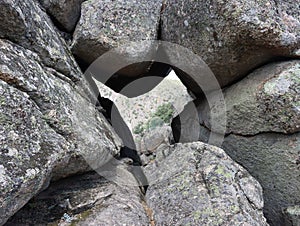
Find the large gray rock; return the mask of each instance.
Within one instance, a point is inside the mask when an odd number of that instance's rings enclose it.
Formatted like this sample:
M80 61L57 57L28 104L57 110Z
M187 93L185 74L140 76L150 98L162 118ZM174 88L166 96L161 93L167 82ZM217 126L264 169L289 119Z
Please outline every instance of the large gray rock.
M146 197L147 202L149 206L153 211L154 222L158 225L263 225L267 225L266 221L262 214L263 202L261 186L248 172L229 158L222 149L199 142L186 144L178 144L172 147L167 157L162 161L157 162L146 167L146 173L150 182Z
M170 126L165 125L160 127L158 127L153 129L146 132L140 140L136 141L138 144L138 152L139 152L142 163L143 166L147 165L154 159L155 159L161 155L161 154L173 141L172 131Z
M145 211L141 193L138 187L124 186L120 186L107 180L95 173L91 173L62 180L52 184L49 188L35 197L25 207L9 220L8 225L18 225L22 222L22 225L57 225L61 226L66 225L80 225L84 226L110 225L149 225L149 220Z
M130 0L122 1L105 1L92 0L83 3L80 21L78 23L74 35L74 39L72 47L73 53L86 63L91 63L105 52L111 49L132 41L156 40L159 23L161 4L161 0L148 1L144 0L138 2ZM136 50L131 54L145 54L140 50Z
M212 121L210 112L214 112L214 123L219 125L215 127L215 133L221 133L220 128L226 127L225 134L235 134L248 136L266 132L270 132L290 134L300 131L300 112L299 103L300 99L299 95L300 91L300 65L298 60L290 61L273 63L260 68L251 73L247 77L235 84L223 90L224 97L226 105L226 114L222 114L221 106L218 101L214 101L214 92L210 94L211 104L210 107L206 100L199 99L188 103L180 114L173 119L172 124L173 135L176 142L190 142L198 140L201 136L208 140L205 128L211 129ZM200 122L204 127L199 126ZM194 111L197 107L197 113Z
M1 202L0 215L0 226L36 194L47 187L51 178L56 179L80 172L85 172L103 165L119 152L121 142L109 124L99 111L95 111L94 104L90 103L89 99L82 90L60 73L44 66L40 57L31 51L7 41L0 40L0 90L1 94L0 123L0 144L1 148L0 169L0 198Z
M224 90L226 106L226 116L219 114L215 120L221 125L227 119L227 129L225 139L222 147L234 160L246 168L261 184L264 190L264 195L265 205L264 212L269 222L273 225L284 225L284 219L282 213L282 209L295 205L300 201L299 179L300 175L299 165L300 111L299 107L300 95L300 61L286 61L288 62L274 63L256 70L248 76L236 84ZM200 123L206 127L201 127L199 134L201 141L207 141L210 134L205 128L211 129L211 119L209 115L210 111L218 112L219 106L217 103L209 106L203 102L198 106Z
M168 0L163 8L162 19L162 40L179 44L191 50L200 56L205 61L215 74L222 87L246 75L252 70L278 56L300 56L300 15L299 11L300 1L241 1L235 0L225 1L221 0L207 1L198 1L188 0L184 1ZM176 71L184 78L184 73L177 70ZM192 90L195 92L201 92L198 90ZM185 61L184 55L181 60ZM188 80L184 83L189 84Z
M162 0L146 1L148 0L134 1L130 0L122 1L103 1L93 0L82 3L81 16L73 35L72 52L81 63L81 67L85 69L100 56L109 51L118 47L118 51L113 51L115 55L109 60L102 64L101 69L96 67L96 72L90 71L94 75L98 76L98 80L104 83L115 91L119 92L138 77L147 76L159 76L163 77L168 74L170 67L156 62L152 62L158 48L152 41L157 40L159 27L160 13ZM135 88L125 91L121 94L132 97L140 95L147 92L156 86L162 79L151 79L147 84L137 85ZM110 75L104 76L108 72L113 73ZM121 64L119 68L113 69ZM132 45L132 41L137 43Z
M80 17L81 7L81 3L85 0L40 0L41 5L45 8L48 13L55 18L55 19L59 24L64 29L68 32L72 32L75 28L76 24L78 21Z
M284 223L284 217L281 211L300 202L300 169L299 171L300 155L299 151L300 143L300 134L298 133L291 135L284 135L271 133L267 134L262 134L251 137L246 137L234 135L230 135L226 137L223 146L224 150L236 161L242 165L259 181L263 188L265 205L264 210L265 215L271 225L290 225Z
M300 131L300 61L296 60L286 62L270 64L255 71L239 82L231 86L223 91L226 104L226 115L219 113L215 119L219 125L227 123L226 134L253 135L264 132L275 132L288 134ZM218 102L211 106L202 103L198 108L201 125L202 124L209 128L211 127L211 122L210 111L218 112L219 106Z
M2 0L0 4L1 9L0 14L1 19L0 24L0 39L7 39L17 44L38 54L42 62L48 67L53 68L67 77L75 81L78 80L81 74L76 63L70 53L70 52L62 39L61 39L47 14L41 9L37 1Z
M55 168L65 166L71 157L65 153L72 148L72 144L68 143L62 136L54 131L43 119L43 115L37 106L30 98L28 94L10 86L1 80L0 83L1 103L0 114L0 141L1 147L0 170L0 200L1 204L0 213L1 218L0 225L4 224L6 220L16 212L29 201L31 197L46 186L51 177L51 172Z
M169 126L165 125L160 127L160 126L146 132L143 137L141 142L143 146L141 149L142 153L152 153L162 144L170 144L172 139L171 134L171 129Z

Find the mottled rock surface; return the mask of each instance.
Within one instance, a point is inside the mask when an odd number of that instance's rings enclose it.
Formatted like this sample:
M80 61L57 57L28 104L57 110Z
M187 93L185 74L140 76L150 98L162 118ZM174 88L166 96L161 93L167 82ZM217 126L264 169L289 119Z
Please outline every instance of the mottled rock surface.
M31 197L49 183L51 176L51 172L54 168L66 165L70 157L66 155L67 151L73 147L61 135L56 133L43 119L43 115L34 102L32 102L27 94L17 89L10 86L1 80L0 83L1 103L0 114L0 141L1 147L0 170L0 204L1 202L0 214L1 218L0 225L4 224L7 219L28 202Z
M41 5L42 5L51 16L55 18L55 20L59 23L57 24L66 31L68 32L72 32L75 28L76 24L78 21L80 17L81 7L81 3L85 0L40 0Z
M271 64L256 70L241 81L224 90L224 94L227 108L226 116L220 114L216 120L220 124L227 120L227 129L225 139L222 147L230 157L248 170L261 184L264 190L264 198L265 202L264 213L271 225L283 225L284 221L281 209L298 204L300 195L299 184L300 171L299 164L300 155L299 151L300 111L299 107L300 79L300 67L299 61L295 61L279 62ZM203 126L198 134L201 141L207 141L210 134L205 128L211 129L210 115L210 111L218 112L219 104L214 104L210 107L203 102L198 106L200 122Z
M264 194L264 200L265 204L264 209L264 213L268 221L272 225L285 225L282 210L290 206L295 205L300 202L300 151L300 134L298 133L291 135L284 135L272 133L262 134L251 137L246 137L234 135L230 135L224 139L223 149L237 162L246 168L260 183L263 188Z
M52 22L46 13L40 7L37 1L2 0L0 4L1 9L0 14L1 19L0 26L0 39L7 39L17 44L38 54L42 62L48 67L53 68L64 75L66 77L70 78L75 81L78 80L81 74L79 68L76 63L64 42L58 34Z
M35 197L20 211L8 221L7 225L57 225L61 226L68 225L83 225L81 226L92 225L149 225L149 221L145 211L141 193L138 187L125 186L121 186L109 181L95 173L90 173L79 176L69 178L55 182L46 190Z
M300 131L300 61L297 60L278 63L273 63L258 69L239 82L224 90L224 96L226 104L226 116L218 113L216 120L218 124L227 123L227 134L253 135L264 132L275 132L288 134ZM210 128L211 120L209 112L213 111L217 112L220 107L217 103L210 106L207 104L201 104L198 108L200 118L200 122L208 128ZM225 122L224 118L228 119Z
M9 41L0 40L0 90L1 94L0 103L0 144L1 148L0 169L0 198L1 202L0 215L0 226L11 216L24 205L36 194L47 187L51 178L56 179L80 172L84 172L103 165L119 152L121 142L102 114L98 111L85 95L80 87L76 87L74 83L64 75L53 69L46 66L39 55ZM73 61L67 54L66 59ZM80 70L76 76L81 76Z
M161 5L161 0L148 1L144 0L137 2L129 0L123 1L101 1L93 0L82 3L82 9L81 16L74 33L74 38L72 46L73 53L82 61L88 64L91 63L104 53L112 49L123 45L127 46L129 42L149 40L157 40L160 15ZM122 60L130 62L133 59L138 62L144 56L152 52L151 45L140 45L137 49L131 48L124 50ZM142 63L134 65L123 70L119 73L128 76L136 76L148 72L149 63ZM125 55L127 59L124 58Z
M265 201L264 213L271 225L298 224L298 209L294 207L300 203L300 151L299 85L300 65L299 60L291 60L300 56L300 0L239 1L235 0L192 1L158 0L151 1L43 0L28 1L2 0L0 4L0 218L0 226L10 218L8 225L41 225L50 224L67 225L71 224L88 225L177 225L267 225L263 212L262 184ZM135 167L132 159L112 160L113 156L120 155L121 141L117 133L124 139L123 145L129 146L133 139L126 129L123 136L118 130L124 122L118 117L114 130L101 113L108 113L109 109L103 109L91 93L99 93L91 90L93 83L88 88L77 62L84 70L97 58L109 50L125 44L103 68L91 68L102 75L114 67L140 61L147 57L148 62L134 64L117 72L110 79L105 77L104 82L118 92L135 79L140 77L151 78L135 84L137 89L127 89L127 96L135 96L148 91L160 82L170 71L169 65L151 61L153 57L162 53L167 55L184 84L194 93L203 95L195 81L178 68L184 65L204 81L206 91L217 87L207 78L200 77L210 72L195 56L179 52L180 46L159 52L153 42L128 45L131 41L147 41L160 39L183 45L203 58L215 74L222 87L230 84L252 72L247 78L224 90L227 106L227 130L223 148L232 159L220 149L200 142L171 146L156 133L148 137L146 151L152 155L146 164L147 179L141 167ZM183 137L177 139L184 142L202 139L207 141L211 125L209 109L200 98L185 107L182 120ZM68 47L58 31L74 32L72 46ZM146 185L149 181L150 185L144 201L138 186ZM115 182L110 182L95 173L85 173L94 169L103 176ZM274 60L278 61L258 69L252 73L253 69ZM219 115L218 124L223 125L224 115ZM213 105L212 110L219 113L218 105ZM198 112L193 111L194 102L198 107ZM199 113L201 128L196 119ZM238 163L245 167L258 181L243 168ZM51 188L45 191L51 181ZM286 62L278 62L288 58Z
M165 125L160 127L158 127L146 132L141 139L142 140L136 141L138 144L138 151L140 155L142 162L143 165L147 165L154 159L159 158L159 157L167 146L174 142L173 141L172 131L170 126Z
M292 1L239 1L235 0L225 1L221 0L205 1L198 1L188 0L184 1L168 0L163 8L162 17L162 27L161 32L162 36L162 40L176 43L188 48L200 56L208 65L212 70L219 81L221 86L227 85L244 76L252 70L278 56L299 56L300 42L300 27L299 14L300 0Z
M171 139L172 141L171 128L168 126L159 126L145 133L143 137L141 142L143 147L141 147L141 151L144 153L150 153L154 152L156 148L157 148L162 144L170 144Z
M262 213L263 203L262 194L262 190L259 184L248 172L233 161L227 156L223 150L200 142L194 143L180 144L170 147L169 154L162 160L156 163L147 166L146 171L150 184L146 195L146 199L149 206L153 211L153 216L154 220L157 225L260 225L267 225L266 221Z

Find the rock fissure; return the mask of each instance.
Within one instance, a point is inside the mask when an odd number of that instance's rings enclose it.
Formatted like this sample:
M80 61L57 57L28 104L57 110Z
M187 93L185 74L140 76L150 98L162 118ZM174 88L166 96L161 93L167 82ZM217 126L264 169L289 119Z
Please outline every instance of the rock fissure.
M161 8L159 18L157 30L157 40L162 40L162 22L163 24L162 18L162 14L163 14L165 9L167 5L166 4L166 0L163 0L161 6Z
M222 87L223 90L225 90L235 84L237 84L245 79L250 74L271 64L283 62L287 62L295 60L299 60L300 58L300 54L299 56L287 57L278 56L268 60L268 61L261 63L263 64L258 65L255 67L251 68L251 70L250 70L244 74L239 78L233 81L233 82Z
M40 63L44 65L46 70L49 70L51 73L52 74L59 79L71 85L72 86L76 86L74 85L80 81L81 80L76 80L74 81L67 76L67 75L62 73L58 71L54 68L53 67L49 67L46 65L41 61Z
M143 205L144 208L146 213L149 220L149 222L151 226L155 226L156 225L155 222L155 218L153 214L153 210L147 205L146 201L142 200L144 201L142 201Z
M35 59L40 65L53 71L54 72L53 75L54 75L61 80L70 84L71 85L73 85L79 82L80 82L80 78L68 75L65 71L58 69L60 68L55 67L51 64L46 63L46 62L39 57L35 57L37 58ZM1 37L0 40L3 40L13 44L14 45L22 48L35 54L37 55L35 56L39 56L39 52L37 51L33 48L29 48L26 46L21 45L16 41L7 37L8 38L5 38ZM81 71L80 72L81 74Z
M286 135L286 136L299 134L299 132L291 133L285 133L273 131L262 131L264 132L260 132L255 134L240 134L235 132L231 132L226 134L225 137L227 137L231 135L233 135L241 137L249 138L261 135Z
M255 137L261 135L273 135L271 134L278 135L285 135L287 136L292 135L299 134L299 132L290 133L286 133L274 131L263 131L258 133L252 134L246 134L234 132L225 133L225 135L220 133L219 132L211 131L209 127L202 123L199 125L203 127L210 132L221 135L221 136L224 135L225 138L231 135L235 135L235 136L248 138Z

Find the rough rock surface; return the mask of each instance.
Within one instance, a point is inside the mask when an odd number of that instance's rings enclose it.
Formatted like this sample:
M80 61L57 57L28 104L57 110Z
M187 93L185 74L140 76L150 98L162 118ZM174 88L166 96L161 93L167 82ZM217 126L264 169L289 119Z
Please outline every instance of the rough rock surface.
M265 203L264 212L269 222L273 225L283 225L284 221L282 213L282 209L292 206L299 203L300 192L299 187L300 168L299 167L300 155L299 151L300 111L299 107L300 79L300 66L299 61L295 61L279 62L271 64L256 70L241 81L224 90L224 94L227 107L226 117L220 114L216 120L219 124L224 123L225 117L227 121L227 129L225 139L222 147L233 159L247 169L261 184L264 190L264 197ZM207 141L210 134L205 128L210 129L210 121L209 110L218 112L218 104L209 106L203 102L198 106L200 122L206 127L201 127L199 135L201 141ZM186 137L194 137L187 134Z
M109 163L121 163L111 158L122 154L120 138L101 113L108 113L99 104L95 107L92 84L88 88L83 81L83 76L69 49L58 30L74 32L72 51L83 70L99 56L105 52L130 41L154 40L161 39L183 45L202 57L215 73L223 87L246 75L254 69L279 57L300 58L300 0L259 1L215 0L211 1L173 0L135 1L91 0L83 2L81 18L74 30L79 17L80 5L84 0L36 0L30 1L0 0L0 206L0 226L32 199L28 205L9 221L8 225L42 225L49 224L67 225L74 223L81 225L146 225L150 224L165 225L237 225L241 224L258 225L267 225L262 212L263 207L262 188L250 174L233 160L241 164L263 185L265 201L264 212L271 225L298 224L300 188L299 82L300 66L299 60L271 64L255 71L237 84L224 90L228 117L227 133L223 148L233 159L229 158L221 149L200 143L179 144L174 146L161 143L156 134L149 138L147 150L154 155L146 163L147 179L141 167L134 167L132 159L125 158L121 169ZM171 66L155 62L146 62L132 65L117 72L106 84L119 91L139 76L155 76L160 79L142 80L133 91L132 96L141 94L140 83L147 92L160 82L168 73ZM210 128L209 108L199 98L184 109L183 123L191 126L185 127L183 141L206 139ZM174 68L189 89L197 93L197 84L187 75L175 67L183 66L204 75L207 70L196 71L198 62L172 48L167 57L176 62ZM152 44L139 43L136 47L125 45L115 56L122 56L118 63L128 63L141 60L145 56L153 58L158 52ZM198 108L203 126L199 131L189 108L193 103L201 104ZM105 178L116 179L117 183L109 182L95 173L75 175L85 173L93 168ZM150 183L145 201L138 187ZM101 73L110 68L115 62L108 62ZM52 182L57 180L48 191L43 192ZM124 139L127 146L133 139ZM211 108L218 113L218 105ZM223 123L221 114L219 124Z
M271 225L284 225L284 218L282 214L282 210L290 206L295 205L300 202L300 170L299 166L300 162L300 134L298 133L291 135L284 135L272 133L262 134L251 137L246 137L234 135L230 135L226 137L223 146L224 150L236 161L243 166L259 181L263 188L265 205L264 210L265 215Z
M198 1L188 0L184 1L168 0L163 8L161 22L162 20L162 40L176 43L188 48L203 58L203 59L213 71L220 83L222 87L244 76L252 70L278 56L300 56L300 15L299 11L300 1L273 1L269 0L265 1L239 1L235 0L225 1L221 0L205 1Z
M226 105L226 121L224 120L225 116L220 114L215 120L220 124L227 122L227 134L253 135L264 132L275 132L288 134L300 131L300 60L290 61L270 64L254 71L241 81L224 90L224 94ZM209 109L218 113L218 103L211 106L207 104L201 104L198 108L201 123L210 129L210 119Z
M0 226L36 194L47 187L51 178L55 179L76 173L90 170L90 166L95 168L104 164L118 153L121 142L100 112L95 112L95 108L84 95L79 87L76 88L74 83L64 75L53 69L45 66L43 59L37 54L9 41L0 40L0 90L1 94L0 123L0 144L1 148L0 169L0 198L1 202L0 215ZM75 61L69 55L61 56L71 62ZM81 113L77 110L87 111ZM79 70L77 76L81 75ZM85 160L89 161L88 165Z
M130 42L148 40L157 40L161 5L161 0L148 1L144 0L137 2L129 0L123 1L101 1L93 0L82 3L82 8L81 17L76 27L74 34L74 38L72 48L73 53L82 61L88 64L91 63L104 53L113 48L127 44ZM122 71L121 74L135 76L147 72L150 63L143 63L141 64L137 64ZM135 59L138 61L144 54L148 54L149 49L151 46L145 45L147 46L140 45L138 49L129 49L126 55L128 59Z
M45 186L50 181L52 169L61 165L65 165L70 157L65 155L68 149L72 148L70 144L60 135L51 129L43 119L43 115L35 104L26 93L10 86L6 82L0 81L1 104L0 115L0 140L1 148L0 171L0 200L1 204L0 213L1 219L0 226L12 215L19 209L28 202L31 197Z
M35 197L20 211L8 221L7 225L57 225L61 226L68 225L77 225L88 226L107 225L149 225L149 221L145 211L141 193L138 187L121 186L109 181L95 173L91 173L69 178L55 182L46 190Z
M262 190L259 184L248 172L233 161L227 156L223 150L200 142L185 144L178 144L170 148L170 153L164 160L147 166L146 171L150 184L146 196L147 203L152 210L154 220L157 225L263 225L267 225L266 221L262 213L263 203L262 194Z
M51 16L55 18L55 19L62 28L68 32L72 32L75 28L76 24L78 21L80 17L81 7L81 3L85 0L40 0L41 5L42 5Z
M81 74L75 61L71 56L70 52L62 39L61 39L47 14L40 8L38 2L33 1L2 0L0 4L1 9L0 14L1 19L0 26L0 39L7 39L17 44L38 54L42 61L46 66L54 69L75 81L78 80Z
M140 155L142 163L143 166L148 165L152 160L160 157L166 148L166 147L170 145L173 141L172 131L170 126L165 125L161 127L160 126L152 130L146 132L141 139L137 141L138 151Z
M165 144L170 144L172 139L171 136L171 129L170 127L165 125L166 126L157 127L145 133L142 139L141 144L142 145L141 150L142 153L150 153L154 152L157 147L164 143Z

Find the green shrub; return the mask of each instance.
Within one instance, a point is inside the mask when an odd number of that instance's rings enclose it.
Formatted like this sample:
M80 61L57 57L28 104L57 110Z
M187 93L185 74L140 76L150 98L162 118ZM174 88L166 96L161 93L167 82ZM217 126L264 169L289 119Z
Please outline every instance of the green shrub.
M134 134L138 134L143 135L145 128L143 123L141 122L140 121L136 127L134 127L133 132Z
M158 107L156 111L153 115L154 116L156 116L160 118L166 123L170 123L170 122L172 118L174 113L174 109L171 103L166 103L168 104L163 104Z
M149 120L144 124L141 122L133 129L133 133L136 134L138 134L142 136L144 135L145 131L151 130L157 127L161 126L165 123L169 124L172 118L174 113L174 109L172 105L173 104L168 103L167 104L163 104L159 106L155 112L156 113L153 113Z

